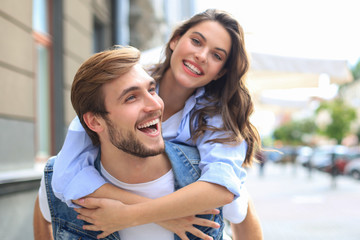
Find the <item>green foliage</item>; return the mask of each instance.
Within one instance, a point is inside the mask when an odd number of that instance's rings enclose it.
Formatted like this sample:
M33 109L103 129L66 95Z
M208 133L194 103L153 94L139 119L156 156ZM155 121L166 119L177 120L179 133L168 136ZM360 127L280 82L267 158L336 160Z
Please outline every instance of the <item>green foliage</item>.
M321 110L327 110L331 117L332 121L323 129L318 128L318 132L330 138L336 139L339 144L341 141L350 130L350 126L352 121L356 120L356 113L355 109L345 104L342 99L336 99L329 102L322 102L316 111L317 115Z
M360 78L360 59L355 66L351 69L354 79L355 80L359 80Z
M340 144L343 138L350 132L350 128L351 124L356 118L356 111L353 107L346 105L342 99L335 99L335 100L326 102L322 102L318 108L315 113L315 117L317 117L321 111L325 110L329 113L330 121L321 127L317 126L313 118L308 119L300 121L291 121L284 124L275 129L273 136L275 140L279 140L283 142L283 144L290 145L300 145L306 144L304 141L304 136L308 135L312 135L319 134L326 136L331 139L334 139Z
M306 134L312 134L316 132L316 126L313 120L311 119L304 119L306 120L296 121L291 121L283 125L282 125L276 129L275 130L273 135L275 140L279 140L283 142L284 144L289 145L295 145L304 144L303 140L303 136Z

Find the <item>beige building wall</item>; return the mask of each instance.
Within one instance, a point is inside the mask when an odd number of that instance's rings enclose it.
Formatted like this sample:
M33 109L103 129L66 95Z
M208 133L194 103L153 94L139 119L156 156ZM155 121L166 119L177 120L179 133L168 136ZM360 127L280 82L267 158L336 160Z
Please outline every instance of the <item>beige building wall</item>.
M33 4L36 0L0 0L0 28L2 32L0 39L0 146L0 232L9 240L26 239L33 239L32 221L33 217L33 208L39 185L42 172L41 167L36 165L36 159L39 159L37 143L39 139L38 135L39 123L37 104L40 95L37 91L38 85L38 46L33 33ZM175 9L170 6L175 1L157 0L144 0L138 1L124 0L44 0L57 7L60 2L63 8L54 8L52 18L62 13L60 20L54 23L61 23L62 29L54 29L49 38L51 44L49 48L61 63L49 70L49 79L44 78L46 83L40 85L49 92L49 108L51 139L47 142L55 142L54 139L65 133L68 125L74 117L75 113L70 102L70 90L74 76L81 63L102 47L107 48L113 45L115 30L112 24L113 2L124 8L118 13L117 17L123 18L124 22L116 23L122 25L120 41L129 41L131 37L139 41L122 44L129 44L139 48L150 48L163 44L165 34L161 32L158 24L165 15L163 6L166 2L169 9ZM141 18L140 24L136 24L130 28L129 23L126 19L131 17L131 8L136 8ZM100 39L101 44L95 44L94 38L95 32ZM95 31L95 22L101 25L101 32ZM62 32L61 41L62 45L58 44L56 36ZM144 25L151 22L148 29L144 30ZM151 6L152 11L148 12L147 3ZM49 57L48 63L50 67L53 63ZM48 154L54 155L58 151L54 150ZM41 155L45 161L48 157ZM59 88L52 90L53 85ZM142 35L138 39L137 34Z
M0 28L2 32L0 39L0 86L0 153L1 165L0 172L14 169L14 162L17 167L28 167L33 165L33 162L29 161L34 155L34 145L35 131L34 127L35 107L34 103L35 87L35 82L34 41L32 35L32 1L22 1L2 0L0 3Z
M65 0L64 3L64 68L64 102L65 122L67 126L75 116L75 114L70 101L70 91L73 78L77 70L84 61L93 54L93 26L95 17L102 22L102 24L107 25L108 35L110 35L111 19L111 0L79 0L75 1L71 0ZM108 46L111 46L110 39L108 36Z
M0 114L5 117L10 118L18 118L22 120L32 121L34 117L33 94L34 96L34 50L34 42L32 36L32 12L27 10L32 8L32 1L26 1L22 3L9 0L5 0L1 2L1 9L2 15L0 18L0 24L2 32L0 40L0 46L1 50L0 59L1 86L0 91L0 102L8 104L0 104Z

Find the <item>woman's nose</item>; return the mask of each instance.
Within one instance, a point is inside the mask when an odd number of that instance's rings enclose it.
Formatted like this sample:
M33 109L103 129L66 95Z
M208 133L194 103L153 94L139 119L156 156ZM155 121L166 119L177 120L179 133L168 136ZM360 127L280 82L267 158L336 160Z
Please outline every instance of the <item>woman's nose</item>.
M202 63L207 61L207 51L208 50L204 49L199 51L195 54L196 60L198 60L199 62L203 62Z

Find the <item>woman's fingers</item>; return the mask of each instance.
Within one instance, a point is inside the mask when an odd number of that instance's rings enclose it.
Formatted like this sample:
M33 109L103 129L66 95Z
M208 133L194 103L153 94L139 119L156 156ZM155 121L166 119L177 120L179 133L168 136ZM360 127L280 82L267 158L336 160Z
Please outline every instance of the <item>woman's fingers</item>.
M84 216L86 216L90 217L91 215L94 211L94 209L80 208L74 208L74 212L75 211L80 214Z
M98 226L92 225L83 225L83 229L85 230L96 231L101 231L101 230Z
M194 227L195 228L190 229L192 230L187 232L189 232L193 235L201 239L206 240L213 240L213 238L205 234L205 233Z
M82 220L88 223L94 224L93 219L90 218L82 215L78 215L77 218L77 219Z
M93 198L87 197L89 198L82 198L77 200L73 200L74 203L79 205L85 208L92 209L98 208L101 204L102 200L97 198Z
M177 234L180 239L183 240L189 240L189 239L186 234L186 232L182 232L178 234Z
M97 239L105 238L106 237L112 233L109 232L104 232L100 234L97 236Z
M214 228L218 228L221 226L218 223L207 219L199 218L197 218L195 219L193 224L196 225L207 227Z
M220 213L220 210L218 209L209 209L211 210L207 210L197 214L197 215L201 215L214 214L216 215Z

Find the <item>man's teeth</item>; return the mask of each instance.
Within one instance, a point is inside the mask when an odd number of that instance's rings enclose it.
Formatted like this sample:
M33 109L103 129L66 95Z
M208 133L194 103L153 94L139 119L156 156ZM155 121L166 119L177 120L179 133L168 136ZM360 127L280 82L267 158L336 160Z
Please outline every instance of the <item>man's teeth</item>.
M202 74L201 73L201 71L193 65L187 62L184 62L184 65L190 70L198 75Z
M159 123L159 119L155 119L151 121L144 124L138 126L139 129L143 128L147 128L158 123Z

